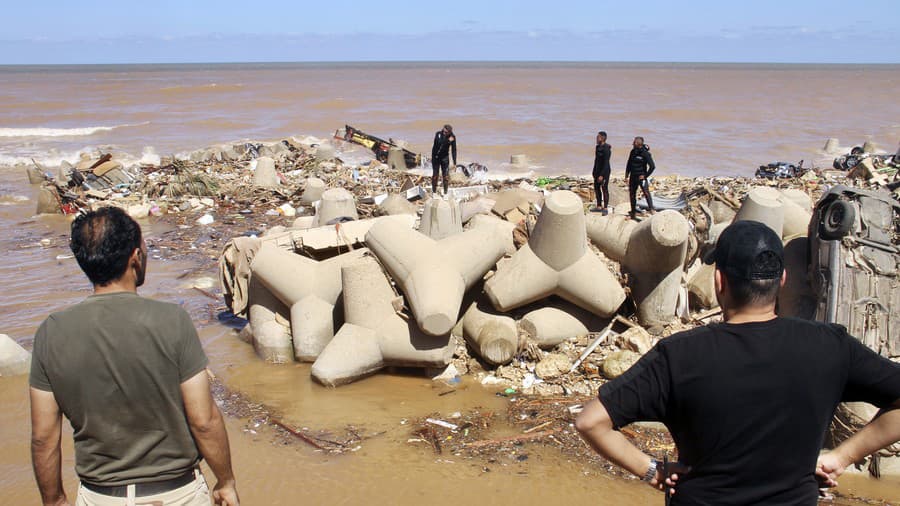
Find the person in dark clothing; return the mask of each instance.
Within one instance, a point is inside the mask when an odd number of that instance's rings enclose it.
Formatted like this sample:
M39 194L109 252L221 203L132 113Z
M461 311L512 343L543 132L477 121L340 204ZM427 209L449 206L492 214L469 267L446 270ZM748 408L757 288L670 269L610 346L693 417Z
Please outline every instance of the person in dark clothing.
M605 131L601 131L597 133L594 164L592 172L594 189L597 203L597 207L604 215L607 214L607 208L609 201L609 193L608 186L611 168L610 167L611 149L610 145L606 143L607 135Z
M738 221L722 231L715 250L715 289L725 322L692 329L663 339L624 374L600 387L598 398L588 402L576 420L576 428L596 451L660 490L673 491L671 505L817 505L818 487L833 487L846 467L900 439L900 365L872 351L839 325L776 316L775 301L785 280L783 246L779 236L760 222ZM664 422L677 445L679 461L667 468L635 447L619 430L637 420ZM838 402L865 401L882 409L864 428L827 453L818 453Z
M432 152L432 164L433 168L432 183L432 194L436 193L439 171L443 178L443 185L444 193L447 194L449 183L450 154L452 150L453 167L456 167L457 157L457 149L456 138L451 125L445 124L442 129L435 134Z
M655 169L655 164L649 150L649 147L645 145L643 137L638 136L633 140L633 148L630 152L626 166L625 175L625 180L628 185L631 208L630 216L634 219L636 215L636 192L638 187L641 188L651 212L655 212L647 178L652 174Z

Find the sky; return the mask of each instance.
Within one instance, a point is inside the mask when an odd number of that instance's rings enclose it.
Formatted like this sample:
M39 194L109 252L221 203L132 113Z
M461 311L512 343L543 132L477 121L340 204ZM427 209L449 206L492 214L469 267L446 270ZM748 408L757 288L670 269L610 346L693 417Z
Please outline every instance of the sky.
M190 63L195 62L448 61L604 61L832 63L900 63L900 0L780 0L613 1L407 0L350 1L218 0L160 0L147 2L91 0L54 1L13 1L4 6L4 28L0 34L0 64Z

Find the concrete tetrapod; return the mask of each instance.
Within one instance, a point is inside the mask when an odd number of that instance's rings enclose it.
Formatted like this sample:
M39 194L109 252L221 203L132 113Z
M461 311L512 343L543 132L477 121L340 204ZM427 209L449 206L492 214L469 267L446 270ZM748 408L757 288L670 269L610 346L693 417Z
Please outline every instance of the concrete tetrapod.
M309 177L306 181L304 190L300 198L300 203L308 205L321 199L323 194L326 190L326 185L324 181L315 177Z
M678 211L666 210L658 213L638 224L634 229L629 241L628 252L622 266L629 274L629 280L640 323L645 326L663 325L671 322L675 314L681 283L690 228L687 220Z
M783 237L784 221L784 212L781 200L782 196L776 189L767 187L754 187L748 193L741 207L738 211L733 221L755 221L763 223L773 230L779 237Z
M510 362L518 349L518 334L515 321L512 317L488 314L478 309L477 304L473 303L463 317L463 333L466 340L474 351L487 362L494 365L502 365Z
M423 234L436 240L439 240L454 234L461 233L463 228L459 201L452 199L439 199L431 198L425 202L419 230Z
M302 361L313 361L334 335L334 310L341 293L341 267L363 256L367 250L360 249L319 262L281 249L266 242L255 256L251 265L251 276L259 280L273 295L290 308L291 333L295 359Z
M673 318L676 309L690 233L689 223L681 214L673 210L665 210L637 223L618 215L600 216L593 214L587 217L587 232L590 239L608 257L621 263L624 271L629 272L629 280L639 319L642 324L649 326L667 323Z
M430 335L441 336L449 333L457 321L464 292L482 277L512 247L512 235L500 226L490 221L483 221L468 230L437 241L392 221L384 220L375 224L366 235L366 242L405 294L415 319L421 330Z
M294 361L294 351L292 343L292 337L287 327L279 322L279 317L286 321L290 313L288 308L279 300L255 277L251 276L248 284L249 300L250 304L248 312L250 326L252 333L252 342L255 351L259 357L268 362L275 363L286 363Z
M354 220L359 219L354 196L348 190L341 188L333 188L323 192L321 198L317 206L313 227L324 226L330 224L335 220L339 218L348 218Z
M567 312L557 308L546 307L531 312L525 315L520 322L521 328L533 338L541 349L551 349L571 338L586 335L590 332L585 325L575 317Z
M498 267L497 273L486 282L485 291L496 309L506 311L555 294L589 311L602 316L609 316L615 313L625 298L625 293L618 281L606 267L602 260L587 248L584 212L581 199L571 191L555 191L547 198L528 242L517 251L509 261Z
M275 163L273 159L269 157L259 157L257 161L253 176L253 185L261 187L275 187L279 185L278 177L276 172Z
M345 322L334 338L322 351L310 370L313 378L327 386L337 386L351 382L371 374L386 366L396 366L429 368L446 366L452 358L454 349L453 341L449 335L437 338L424 335L415 326L398 315L392 303L397 297L378 263L372 257L365 257L342 267L342 276Z

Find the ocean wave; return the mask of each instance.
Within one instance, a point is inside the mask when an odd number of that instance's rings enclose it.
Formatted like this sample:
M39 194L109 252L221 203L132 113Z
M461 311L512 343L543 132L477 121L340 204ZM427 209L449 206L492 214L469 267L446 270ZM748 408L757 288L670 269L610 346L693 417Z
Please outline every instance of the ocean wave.
M102 132L107 132L119 128L138 126L149 124L149 122L135 124L126 124L110 126L93 126L69 128L34 127L18 128L0 128L0 137L10 138L15 137L64 137L87 136Z

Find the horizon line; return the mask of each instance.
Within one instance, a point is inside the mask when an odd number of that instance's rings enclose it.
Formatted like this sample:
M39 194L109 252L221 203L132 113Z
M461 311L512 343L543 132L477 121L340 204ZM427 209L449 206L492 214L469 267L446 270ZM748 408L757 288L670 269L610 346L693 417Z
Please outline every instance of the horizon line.
M612 64L657 65L662 64L673 65L763 65L786 66L792 65L813 66L900 66L900 62L831 62L799 61L795 62L754 60L750 61L684 61L662 60L542 60L512 59L476 60L398 60L277 60L255 61L202 61L182 62L172 61L150 62L90 62L68 63L0 63L0 67L44 67L51 66L62 67L93 66L141 66L164 65L180 66L203 65L265 65L316 64L508 64Z

